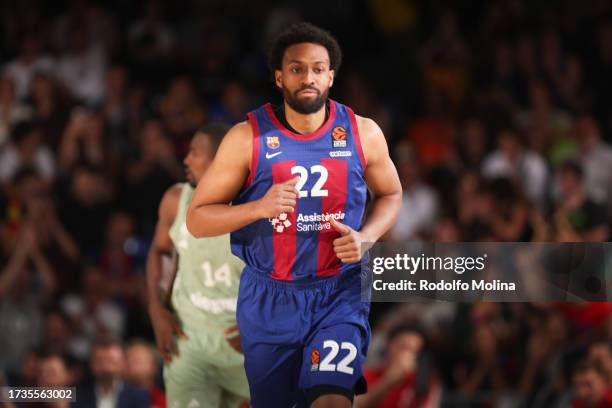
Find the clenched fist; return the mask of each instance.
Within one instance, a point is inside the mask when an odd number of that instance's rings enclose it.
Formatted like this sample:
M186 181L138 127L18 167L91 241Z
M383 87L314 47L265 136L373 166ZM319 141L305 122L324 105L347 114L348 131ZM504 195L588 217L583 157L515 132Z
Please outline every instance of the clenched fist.
M297 176L285 182L274 184L258 202L258 209L261 218L273 218L282 213L290 213L294 212L299 192L295 187L300 178Z
M361 245L364 240L361 234L348 226L341 223L332 217L330 221L332 228L341 234L341 237L334 240L333 243L335 253L340 260L345 263L352 263L360 261L362 256L362 250Z

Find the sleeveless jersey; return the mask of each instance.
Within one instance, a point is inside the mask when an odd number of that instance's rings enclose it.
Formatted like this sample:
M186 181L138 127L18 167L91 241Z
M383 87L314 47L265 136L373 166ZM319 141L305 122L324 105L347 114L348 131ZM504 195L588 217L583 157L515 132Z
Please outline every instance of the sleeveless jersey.
M187 229L185 219L187 210L195 189L185 182L182 189L176 217L170 229L170 236L178 253L178 270L173 284L171 300L172 306L182 323L188 328L196 330L205 330L212 325L220 327L228 327L235 324L235 317L239 276L244 266L240 260L230 253L229 249L230 243L229 234L215 237L199 238L193 237Z
M329 117L321 128L314 133L303 135L294 133L280 123L269 103L246 115L253 132L253 147L250 173L247 182L233 203L238 204L253 201L262 197L273 184L286 181L298 175L300 179L296 187L300 193L294 213L282 213L273 219L259 220L236 231L231 234L232 252L243 260L251 271L285 281L305 281L332 276L350 269L359 267L359 263L349 264L341 263L334 252L332 241L340 236L331 226L328 220L332 217L356 230L360 230L364 214L367 195L367 187L364 177L365 161L354 114L351 109L330 99Z

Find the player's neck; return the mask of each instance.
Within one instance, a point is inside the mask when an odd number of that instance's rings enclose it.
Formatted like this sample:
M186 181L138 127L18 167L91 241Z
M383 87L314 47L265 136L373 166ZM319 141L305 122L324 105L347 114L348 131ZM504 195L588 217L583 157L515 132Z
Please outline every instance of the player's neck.
M312 133L319 129L326 122L326 105L324 104L318 111L311 114L301 114L292 109L285 100L284 104L285 118L288 124L300 134L307 134Z

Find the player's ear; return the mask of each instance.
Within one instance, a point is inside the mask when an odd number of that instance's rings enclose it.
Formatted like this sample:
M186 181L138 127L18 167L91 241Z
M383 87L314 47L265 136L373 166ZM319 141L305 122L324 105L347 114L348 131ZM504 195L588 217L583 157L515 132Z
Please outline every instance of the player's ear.
M275 83L278 88L282 88L282 71L280 70L276 70L274 71Z
M329 70L329 87L331 88L333 86L335 75L335 71L333 70Z

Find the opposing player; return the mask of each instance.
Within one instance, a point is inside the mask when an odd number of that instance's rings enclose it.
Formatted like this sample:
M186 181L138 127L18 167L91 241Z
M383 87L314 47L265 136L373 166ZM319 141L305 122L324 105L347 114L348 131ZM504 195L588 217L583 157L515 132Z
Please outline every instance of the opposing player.
M229 252L230 239L228 234L210 238L196 239L188 231L185 224L185 216L196 185L210 164L226 128L211 125L197 132L192 139L189 152L184 161L186 168L188 183L177 184L169 189L162 198L155 235L147 261L147 282L149 297L149 311L155 334L158 348L165 361L164 374L168 407L238 407L249 399L249 391L244 369L235 316L239 276L244 264ZM169 291L162 290L162 258L164 254L178 254L176 273ZM170 305L165 304L169 296Z
M368 321L369 304L361 299L361 273L362 243L373 243L389 229L396 219L401 203L401 187L382 132L372 120L354 115L351 109L327 97L341 62L341 51L335 39L328 33L310 24L300 23L289 28L278 37L271 53L270 62L276 85L283 93L284 103L276 109L268 104L248 114L248 121L234 126L225 137L214 160L197 189L187 215L187 228L196 236L210 236L231 232L232 251L247 263L240 282L237 314L253 406L281 408L308 405L315 407L350 407L355 394L365 392L362 368L370 337ZM365 222L364 217L368 187L373 195L372 207Z

